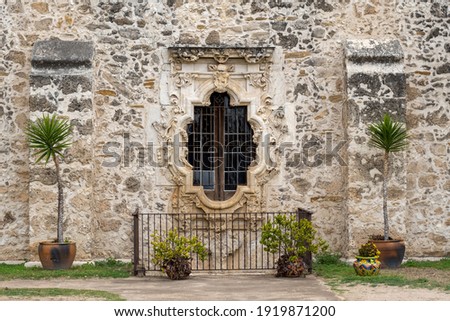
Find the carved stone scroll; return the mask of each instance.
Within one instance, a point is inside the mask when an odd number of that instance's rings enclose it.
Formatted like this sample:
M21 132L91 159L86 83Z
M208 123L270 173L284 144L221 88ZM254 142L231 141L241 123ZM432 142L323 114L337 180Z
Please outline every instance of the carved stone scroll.
M268 83L268 79L266 75L264 74L248 74L247 73L246 78L249 79L251 85L255 87L259 87L264 89L265 90L267 89Z
M177 74L174 80L175 86L180 88L182 87L186 87L192 85L193 79L198 75L186 73L177 73Z

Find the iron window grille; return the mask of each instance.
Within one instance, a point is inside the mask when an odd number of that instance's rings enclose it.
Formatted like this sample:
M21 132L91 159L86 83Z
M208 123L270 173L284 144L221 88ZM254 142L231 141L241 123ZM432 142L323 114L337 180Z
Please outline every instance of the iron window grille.
M194 118L193 123L189 124L187 129L188 137L188 161L193 167L193 186L203 186L205 193L210 199L220 201L228 199L233 196L238 186L247 184L247 170L256 156L256 147L253 141L253 131L247 119L247 106L230 106L230 98L228 94L214 92L211 96L209 106L194 106Z

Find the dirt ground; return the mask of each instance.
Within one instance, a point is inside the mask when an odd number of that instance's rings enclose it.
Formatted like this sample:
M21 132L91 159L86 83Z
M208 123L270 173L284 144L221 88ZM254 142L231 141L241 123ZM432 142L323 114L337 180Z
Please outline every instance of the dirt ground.
M406 268L402 267L394 270L382 270L382 274L389 275L400 274L407 278L414 279L425 278L431 281L437 282L441 284L449 284L450 280L450 270L440 270L428 268L418 268L408 267Z
M333 290L341 300L348 301L450 301L450 293L437 290L419 289L415 289L404 287L399 287L380 285L375 286L365 285L356 285L352 286L346 285L341 285L336 288L333 288ZM90 298L74 296L75 297L21 297L17 298L0 296L0 301L18 300L35 301L97 301L102 299L96 298Z
M349 301L450 301L450 293L434 289L433 290L425 289L379 285L374 286L368 285L356 285L352 286L348 285L341 285L334 289L334 291L342 300Z
M429 289L393 286L388 286L380 284L374 285L355 285L341 284L330 286L328 280L310 276L302 280L309 281L322 289L322 295L329 294L328 300L363 301L450 301L450 291L445 291L437 289ZM141 300L142 298L138 296L130 296L130 291L127 287L135 288L135 283L157 286L170 287L171 283L164 278L159 279L149 278L146 282L142 283L140 279L131 278L122 280L97 281L101 285L91 284L80 285L90 281L85 279L82 283L76 280L57 286L61 288L76 288L99 289L114 292L129 300ZM444 285L448 285L450 281L450 271L424 268L413 268L408 267L394 270L381 270L384 275L394 275L399 274L410 279L424 279ZM259 283L258 278L263 276L253 276L235 283L229 283L229 276L223 277L217 277L219 281L225 284L223 289L220 290L217 286L217 281L210 281L208 276L197 276L189 283L195 291L198 287L207 286L212 282L216 285L214 289L215 292L226 291L229 293L233 289L240 292L239 284L256 278L254 282ZM60 297L4 297L0 296L0 301L11 300L44 301L93 301L102 299L76 296ZM17 280L18 281L0 282L0 286L11 287L35 287L35 285L42 283L39 287L49 287L48 282L38 281L34 282ZM276 278L265 279L265 286L272 288L279 286L281 280ZM126 288L121 290L113 284L118 283L122 283ZM311 296L302 300L314 300ZM269 286L267 282L275 282ZM239 277L235 277L234 280L239 279ZM196 284L200 281L200 285ZM299 299L303 299L296 296Z
M431 289L390 286L384 285L344 285L340 285L331 289L343 300L350 301L439 301L450 301L450 292L436 289ZM381 271L385 275L396 275L400 274L406 278L411 279L420 279L425 278L433 282L441 284L449 284L450 280L450 271L425 268L414 268L410 267L406 268L402 268L391 270L385 269Z

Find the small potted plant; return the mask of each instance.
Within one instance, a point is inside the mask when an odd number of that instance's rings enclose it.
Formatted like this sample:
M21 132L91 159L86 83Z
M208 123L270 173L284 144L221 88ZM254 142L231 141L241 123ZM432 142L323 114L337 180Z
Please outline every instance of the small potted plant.
M264 250L270 253L279 253L280 256L276 264L277 268L276 277L305 277L305 269L307 269L303 256L308 252L315 253L326 250L327 246L326 242L320 238L316 237L316 231L313 227L311 222L305 219L297 220L296 217L280 214L274 217L273 221L270 221L263 225L260 243L264 246Z
M374 242L380 251L380 260L383 267L394 268L399 267L403 259L405 251L405 245L403 240L395 240L389 237L389 218L387 204L388 181L390 160L389 158L391 153L405 150L408 145L407 141L408 135L406 128L401 123L392 121L391 117L386 113L381 121L376 123L369 125L369 145L375 147L384 151L383 159L384 163L383 170L383 206L384 232L384 236L371 236L370 241Z
M195 236L187 237L179 235L177 229L173 229L168 231L166 235L161 235L154 233L151 235L152 239L151 243L153 247L154 255L152 261L155 264L160 266L162 271L166 273L169 278L173 280L187 279L192 271L192 253L197 254L200 260L204 261L209 253L203 243Z
M43 161L46 166L51 159L54 164L58 190L57 223L57 236L55 240L42 242L39 243L38 252L40 260L44 269L67 269L71 267L75 257L76 251L76 244L65 240L63 234L64 206L64 201L63 186L60 174L60 158L64 157L63 153L65 149L71 145L71 126L68 120L59 118L54 114L51 116L47 114L29 123L25 131L29 143L29 147L34 150L33 156L36 157L36 163Z
M356 259L353 264L356 273L361 276L370 276L379 274L381 262L378 260L380 253L376 246L373 242L368 242L361 245L358 251L358 255L355 257Z

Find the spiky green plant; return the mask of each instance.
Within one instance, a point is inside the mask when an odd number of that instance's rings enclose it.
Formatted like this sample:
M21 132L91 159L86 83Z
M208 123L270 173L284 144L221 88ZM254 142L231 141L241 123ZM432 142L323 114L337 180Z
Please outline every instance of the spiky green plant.
M385 114L382 120L377 123L369 125L369 132L370 136L369 145L380 149L384 151L383 184L383 205L384 227L384 239L389 240L389 225L387 205L387 185L389 170L389 157L390 153L405 150L408 144L407 140L408 136L407 130L401 123L392 121L391 117L387 114Z
M64 242L63 231L64 205L63 188L60 175L60 167L58 157L64 158L63 151L71 145L71 126L67 119L60 119L54 114L51 116L47 114L38 118L33 122L29 123L25 131L29 143L29 147L34 150L33 155L36 159L36 163L43 161L46 165L51 160L54 162L57 181L58 193L58 207L57 230L57 239L59 243Z

